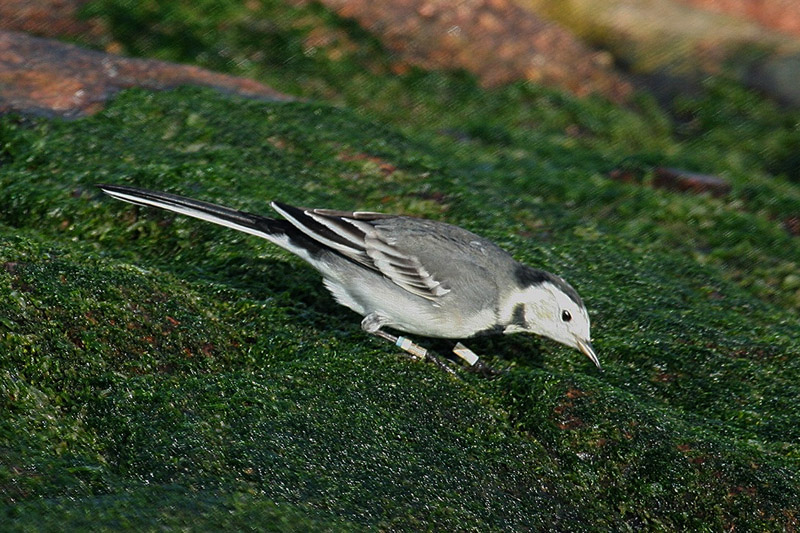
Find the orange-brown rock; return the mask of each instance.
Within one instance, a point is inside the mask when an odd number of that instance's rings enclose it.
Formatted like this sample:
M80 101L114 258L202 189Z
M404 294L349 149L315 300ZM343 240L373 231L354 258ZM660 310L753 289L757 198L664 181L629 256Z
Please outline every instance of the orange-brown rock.
M97 21L87 20L81 20L78 15L79 9L90 0L1 0L0 5L0 29L27 32L38 36L57 37L97 36L103 33L103 29Z
M0 113L14 111L72 117L93 113L101 109L107 100L122 89L137 86L158 90L168 89L187 84L206 86L254 98L285 100L289 97L253 80L216 73L196 67L152 60L127 58L87 49L53 40L34 37L24 33L0 30Z
M611 57L607 54L591 50L562 27L518 6L512 0L465 0L455 3L449 0L401 0L376 2L371 0L320 0L343 17L353 19L374 34L402 61L426 69L464 69L477 75L484 86L495 86L519 80L529 80L564 88L580 96L598 92L616 101L624 100L631 94L631 86L613 69Z

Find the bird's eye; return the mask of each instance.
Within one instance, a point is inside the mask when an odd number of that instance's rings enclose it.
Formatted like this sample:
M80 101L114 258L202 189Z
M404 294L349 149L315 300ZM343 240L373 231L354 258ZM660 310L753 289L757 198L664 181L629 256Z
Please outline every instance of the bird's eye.
M563 310L561 315L562 321L567 322L571 321L572 317L571 313L567 310Z

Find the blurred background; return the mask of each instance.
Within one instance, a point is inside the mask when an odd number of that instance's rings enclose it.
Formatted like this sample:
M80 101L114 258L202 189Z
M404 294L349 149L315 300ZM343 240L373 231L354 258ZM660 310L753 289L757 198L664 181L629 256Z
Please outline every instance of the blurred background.
M26 46L9 31L72 43L119 57L142 57L200 66L210 70L254 79L294 96L369 106L369 95L358 96L350 85L360 83L365 76L405 75L414 70L463 72L484 87L496 87L525 80L563 89L579 96L598 94L617 102L628 102L636 89L647 88L663 102L695 90L706 76L724 76L758 90L785 105L800 106L800 89L795 81L800 73L800 4L791 0L510 0L391 0L374 3L366 0L251 0L144 2L128 0L6 0L0 4L0 30L4 30L0 69L4 82L0 103L6 108L24 105L25 96L14 92L16 86L37 104L61 113L85 111L101 96L86 78L103 77L102 73L83 72L70 82L43 67L53 59L45 53L54 42ZM79 86L85 91L72 103L45 101ZM53 70L80 61L80 55L61 50ZM13 77L10 73L22 64L37 65L38 76ZM349 80L336 82L331 79L331 71L352 74ZM126 83L147 83L148 73L140 73L141 78Z

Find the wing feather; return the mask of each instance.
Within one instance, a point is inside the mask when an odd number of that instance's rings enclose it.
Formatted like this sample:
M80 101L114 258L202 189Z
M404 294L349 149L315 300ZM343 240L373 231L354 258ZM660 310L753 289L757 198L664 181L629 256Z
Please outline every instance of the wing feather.
M451 291L443 280L439 280L425 267L417 256L403 251L396 246L396 239L382 231L376 226L379 221L393 216L368 212L347 212L324 209L305 209L274 202L271 205L289 222L304 234L318 242L371 269L378 271L394 283L409 292L433 301Z
M307 214L306 210L296 208L276 202L270 204L290 223L303 233L314 240L347 256L362 262L361 256L366 257L365 250L360 246L352 244L352 241L342 237L336 230L317 222Z

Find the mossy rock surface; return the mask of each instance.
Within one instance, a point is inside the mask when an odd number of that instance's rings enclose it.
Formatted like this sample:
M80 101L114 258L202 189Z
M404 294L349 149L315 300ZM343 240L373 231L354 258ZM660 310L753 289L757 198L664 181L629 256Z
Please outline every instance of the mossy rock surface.
M599 527L720 527L740 523L774 530L791 523L798 502L797 311L729 275L728 258L699 259L698 250L673 243L702 216L726 222L760 253L766 238L785 243L773 260L793 260L798 245L766 216L717 199L681 195L608 180L587 168L610 156L603 150L576 146L574 166L509 146L422 132L418 138L325 105L258 103L189 89L163 94L129 91L97 117L71 122L3 122L2 318L3 488L6 522L21 529L96 521L105 528L178 527L199 512L198 527L230 526L254 519L300 528L591 529ZM548 341L526 336L475 340L470 345L503 373L491 382L463 372L458 380L361 334L357 316L332 302L311 269L262 240L185 218L110 201L92 186L96 182L128 183L186 194L264 213L270 197L307 205L403 212L456 222L495 239L523 260L563 274L582 290L595 322L595 342L607 370L598 374L584 357ZM653 215L658 207L671 213L669 223L656 224ZM627 240L624 236L643 231L650 239Z
M800 243L789 222L800 213L800 184L792 160L800 120L733 84L713 80L700 98L682 100L668 115L643 96L634 109L620 109L600 100L579 100L526 84L486 92L464 75L414 72L351 77L360 57L311 72L304 62L295 86L316 101L288 103L254 102L191 87L159 94L130 89L95 117L68 122L5 116L0 121L0 520L6 530L355 530L781 530L796 528L800 503L800 321ZM459 224L494 240L521 260L564 276L581 292L592 315L594 343L606 370L601 374L579 353L531 335L476 339L467 344L502 374L492 381L461 371L457 380L430 365L408 360L394 348L361 333L358 316L332 301L312 269L265 241L202 222L112 201L93 186L100 182L161 189L268 215L271 198L306 206L406 213ZM732 183L732 193L719 199L650 188L657 165L717 174ZM610 180L608 172L622 167L635 178L631 183ZM416 340L445 354L451 348L445 341ZM351 38L368 46L369 38L349 28ZM319 101L328 92L339 107ZM289 51L294 34L282 33ZM316 7L307 16L328 17Z

